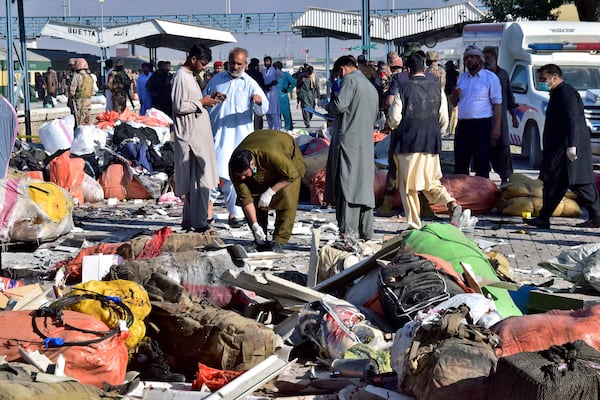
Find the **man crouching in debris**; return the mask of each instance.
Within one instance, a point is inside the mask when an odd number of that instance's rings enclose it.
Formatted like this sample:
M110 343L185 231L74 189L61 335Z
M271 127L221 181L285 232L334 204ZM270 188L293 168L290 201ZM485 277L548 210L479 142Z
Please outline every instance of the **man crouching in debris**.
M292 137L284 132L272 130L258 130L247 136L234 151L229 163L230 176L237 194L236 205L242 207L247 221L252 230L258 250L271 250L279 253L283 252L281 244L287 242L291 235L297 209L302 176L305 172L305 166L301 151ZM268 209L276 210L275 225L272 243L267 241Z

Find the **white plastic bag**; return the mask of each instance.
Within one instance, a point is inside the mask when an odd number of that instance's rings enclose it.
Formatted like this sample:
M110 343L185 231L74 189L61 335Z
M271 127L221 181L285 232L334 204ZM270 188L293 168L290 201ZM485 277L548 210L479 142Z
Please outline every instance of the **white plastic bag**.
M443 302L434 307L434 311L441 313L444 310L451 308L457 308L463 304L467 305L470 309L469 313L472 319L474 324L488 328L496 322L503 318L497 313L495 303L481 294L477 293L465 293L463 294L458 294Z
M102 202L104 199L104 191L100 183L90 176L84 173L84 178L82 186L83 193L84 197L84 201L87 203L91 203Z
M169 124L173 124L173 120L166 114L160 110L159 110L155 108L151 108L147 110L146 111L146 116L154 118L167 123Z
M73 115L68 115L62 118L52 120L45 123L38 129L38 134L46 152L53 154L59 150L70 149L74 138L74 129L75 123Z
M71 147L71 153L75 155L84 155L94 153L98 150L106 146L107 138L107 133L94 125L81 125L77 127Z

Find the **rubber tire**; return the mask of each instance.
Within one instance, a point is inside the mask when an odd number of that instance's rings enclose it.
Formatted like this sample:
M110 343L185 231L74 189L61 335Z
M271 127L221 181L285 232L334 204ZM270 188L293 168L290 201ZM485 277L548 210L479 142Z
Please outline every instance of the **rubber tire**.
M539 169L541 165L542 161L542 152L540 144L540 135L538 126L535 124L530 124L527 129L527 135L528 166L533 169Z

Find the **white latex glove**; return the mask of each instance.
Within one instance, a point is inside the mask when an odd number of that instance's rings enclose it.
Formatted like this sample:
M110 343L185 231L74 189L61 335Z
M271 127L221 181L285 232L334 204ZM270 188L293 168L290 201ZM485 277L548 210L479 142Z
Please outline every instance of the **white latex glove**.
M256 222L252 224L252 230L257 244L262 245L266 243L266 235L263 229L258 223L259 222Z
M269 206L273 196L277 193L270 188L267 188L265 192L261 195L258 203L258 207L261 208L266 208Z
M576 147L568 147L566 151L567 158L571 161L577 160Z

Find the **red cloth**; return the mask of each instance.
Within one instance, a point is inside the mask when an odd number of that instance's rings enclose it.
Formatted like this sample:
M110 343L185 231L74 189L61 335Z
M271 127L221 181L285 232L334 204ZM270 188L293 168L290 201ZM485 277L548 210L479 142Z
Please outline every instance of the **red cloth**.
M212 391L216 391L245 372L246 371L239 371L221 370L209 367L199 362L198 365L198 372L192 384L192 389L201 390L203 383Z
M140 253L135 259L138 260L154 258L161 254L162 250L161 251L162 247L168 236L174 232L168 227L163 227L153 235L152 239L149 240L145 245L143 249Z

